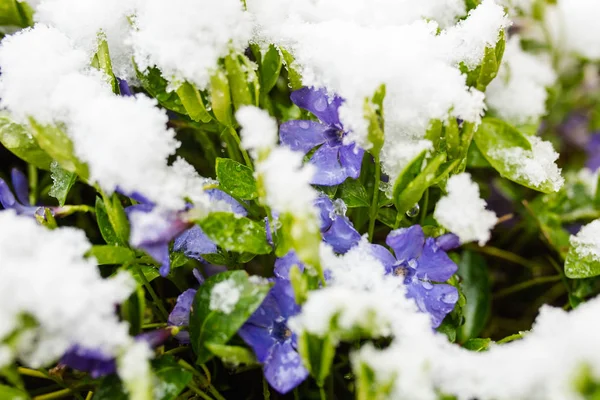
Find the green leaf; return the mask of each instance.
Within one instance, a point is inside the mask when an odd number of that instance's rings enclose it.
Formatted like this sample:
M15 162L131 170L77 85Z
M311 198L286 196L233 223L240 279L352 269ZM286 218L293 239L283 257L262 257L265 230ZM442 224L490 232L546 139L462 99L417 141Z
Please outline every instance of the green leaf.
M485 158L479 149L474 141L472 141L470 146L468 150L467 161L467 166L470 168L490 168L491 166L489 162Z
M144 322L144 316L146 307L145 292L142 286L138 286L136 289L126 301L121 304L120 311L122 319L129 323L129 335L134 336L142 332L142 326Z
M30 124L33 128L31 132L39 146L43 150L56 161L66 170L78 174L82 179L86 180L89 175L87 164L81 162L75 157L74 152L73 144L71 140L62 129L56 126L46 125L46 126L38 124L33 118L29 119Z
M222 70L217 70L211 77L210 81L211 85L211 96L212 110L217 120L227 126L233 126L232 109L232 104L228 79L226 74Z
M28 20L27 16L23 11L20 6L20 2L16 0L0 0L0 26L15 26L19 27L24 28L31 25L31 21Z
M499 64L496 57L496 49L491 47L486 47L478 79L477 80L476 88L481 91L484 92L487 87L496 76L498 72L499 68Z
M395 374L387 378L385 382L381 382L381 378L367 363L361 362L357 367L352 369L356 372L356 400L384 400L390 398L396 378Z
M209 349L212 354L220 358L224 363L236 366L241 365L254 365L258 363L253 352L245 347L222 345L223 344L206 343L205 347Z
M25 400L30 399L30 396L25 392L19 389L12 387L0 384L0 400Z
M105 205L101 198L97 196L95 206L95 213L98 227L102 236L106 243L113 245L122 244L116 234L110 222Z
M29 129L22 125L18 124L11 120L9 116L5 115L0 115L0 143L19 158L41 169L49 170L52 159L45 151L40 148Z
M202 98L199 92L192 84L185 82L179 86L176 92L180 99L187 114L193 120L197 122L201 121L205 123L209 122L212 118L207 111Z
M304 361L304 363L310 373L315 379L319 387L323 387L324 383L332 368L332 365L335 354L335 345L331 334L328 334L323 338L313 335L307 332L303 332L298 341L298 350Z
M302 81L302 77L301 75L294 66L295 60L293 56L285 49L280 49L283 55L283 59L288 73L289 85L292 90L297 90L303 87Z
M307 300L309 289L309 283L306 276L300 270L298 265L292 265L289 272L289 276L290 282L294 291L295 299L297 304L301 305Z
M414 179L418 176L421 171L425 157L427 153L427 150L423 150L420 154L415 157L404 169L395 181L393 191L393 199L398 198L402 193Z
M248 77L241 64L239 58L236 54L230 54L224 58L224 62L230 89L231 91L231 96L235 109L237 110L244 106L253 104L253 99L249 87Z
M65 205L66 198L71 188L77 179L77 174L67 171L60 167L57 162L52 162L50 166L51 170L51 176L53 183L51 188L48 194L53 197L57 199L61 207Z
M130 228L128 219L122 204L117 194L115 193L110 197L102 193L104 204L109 221L118 239L118 243L123 246L127 247L129 239Z
M18 371L17 366L13 363L12 363L0 368L0 377L4 378L5 381L11 385L19 389L23 390L25 389L23 380L20 375Z
M266 231L263 223L259 223L245 217L236 216L235 214L226 212L216 212L209 215L209 216L197 222L208 237L213 240L216 244L229 251L246 252L256 254L269 254L272 250L266 239Z
M443 129L443 122L439 120L431 120L430 125L425 135L425 139L430 140L435 148L437 148Z
M251 169L233 160L225 158L217 158L216 163L216 169L217 179L220 184L220 188L236 198L243 200L250 200L254 199L258 196L256 182Z
M373 145L369 152L377 158L383 146L384 138L384 115L383 102L385 97L386 91L385 85L381 85L374 94L372 99L365 99L363 110L364 116L368 123L368 141Z
M282 66L282 57L278 48L272 44L270 44L268 49L263 58L259 68L260 75L261 91L266 94L270 92L276 84L279 77Z
M446 143L446 150L449 158L452 160L456 159L459 155L460 151L460 137L458 124L456 118L450 118L445 127L444 127Z
M484 258L479 254L469 251L464 251L458 267L458 274L462 279L461 286L467 302L463 310L463 314L465 318L465 322L460 329L459 334L461 341L477 337L484 328L491 310L491 287L489 276L488 268Z
M94 245L88 253L89 256L93 256L97 261L99 265L110 265L123 264L136 258L136 256L134 252L128 248L110 245Z
M579 255L575 246L571 246L567 254L564 267L566 276L571 279L580 279L594 277L600 275L600 262L591 255L585 256Z
M344 183L340 185L339 189L340 197L345 203L348 208L369 207L369 196L365 188L359 180L351 179L347 179Z
M246 272L237 270L225 272L209 277L206 281L198 290L195 296L190 317L190 332L192 345L197 356L197 364L203 364L214 356L205 344L219 345L227 343L230 339L254 312L258 308L269 291L270 287L266 284L252 282ZM213 288L218 284L229 279L235 286L239 294L239 298L230 313L225 313L220 310L214 310L210 308Z
M492 343L493 343L491 339L487 338L472 338L468 340L461 346L466 349L477 352L486 351Z
M125 269L130 272L136 281L138 285L143 285L145 282L143 278L139 275L140 271L144 276L147 281L150 282L160 276L159 271L155 266L147 265L130 265Z
M152 366L154 374L157 379L153 383L153 398L159 400L174 400L183 390L193 378L193 374L177 364L172 356L165 355L160 358L152 361ZM103 379L100 384L94 395L93 400L127 400L130 398L117 375L111 375Z
M426 189L436 182L438 170L446 159L446 153L440 153L430 160L428 164L418 176L407 184L404 190L400 190L399 182L397 180L394 189L394 203L398 212L399 213L404 214L418 203ZM404 179L404 172L398 179ZM410 173L411 171L406 171Z
M526 136L507 123L498 119L488 118L484 118L483 122L475 133L474 138L477 146L485 158L502 176L523 186L546 193L551 193L555 191L553 183L549 181L542 182L539 186L535 186L525 177L518 173L517 168L513 165L509 165L506 161L502 151L517 148L523 149L525 151L531 151L532 147Z
M96 53L93 58L92 65L104 73L108 78L114 94L118 94L120 93L118 84L115 76L113 72L109 49L105 34L101 32L98 35L98 49Z
M183 115L187 114L186 108L184 106L181 99L176 91L168 90L169 83L163 78L160 70L156 67L148 68L146 71L142 72L135 65L136 74L143 88L165 108Z

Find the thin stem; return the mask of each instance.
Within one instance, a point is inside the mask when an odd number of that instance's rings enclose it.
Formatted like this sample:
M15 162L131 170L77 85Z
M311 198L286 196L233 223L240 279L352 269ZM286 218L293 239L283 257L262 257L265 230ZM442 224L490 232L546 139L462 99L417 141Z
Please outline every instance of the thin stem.
M180 365L194 374L200 381L203 386L205 386L215 399L220 400L226 400L212 385L207 379L207 378L198 371L184 360L179 360L178 363Z
M428 187L425 191L424 195L423 206L421 212L420 221L420 225L423 226L425 221L426 216L429 203L429 189Z
M34 205L37 203L38 181L38 171L36 167L28 163L28 170L29 190L30 188L29 194L29 198L30 204Z
M168 326L168 324L166 323L152 323L150 324L146 324L142 326L142 329L146 329L161 328Z
M91 400L93 396L93 392L91 391L89 391L85 399L86 400Z
M67 389L57 391L43 395L33 397L33 400L49 400L61 398L65 397L73 393L72 389Z
M187 387L204 399L207 400L214 400L199 388L195 386L191 381L190 383L188 383Z
M266 380L263 376L263 396L264 400L270 400L270 392L268 384L266 381Z
M478 247L480 246L467 246L469 250L470 250L482 253L511 262L529 269L535 269L539 267L537 265L522 257L510 252L490 246Z
M231 135L235 141L238 146L239 149L246 164L249 168L253 170L253 165L251 160L246 150L242 147L240 138L237 132L234 128L230 126L229 128Z
M561 280L561 276L555 276L548 276L536 278L531 280L514 285L505 289L501 290L494 294L494 298L497 299L501 298L525 289L538 285L547 283L554 282Z
M319 391L320 397L321 400L327 400L327 396L325 391L323 387L319 387Z
M511 342L517 340L519 340L523 338L523 334L521 333L517 333L504 338L498 341L497 344L503 344Z
M17 369L20 374L26 376L43 379L53 380L55 379L53 379L47 375L39 371L22 367L18 367Z
M379 196L379 189L381 177L381 166L379 156L374 156L375 168L375 182L373 188L372 204L371 205L369 217L369 222L368 235L369 241L372 241L376 219L379 207L378 208Z
M162 303L162 300L159 298L144 274L139 265L135 266L137 272L141 279L146 289L149 293L152 298L154 303L159 310L165 322L168 320L169 314Z

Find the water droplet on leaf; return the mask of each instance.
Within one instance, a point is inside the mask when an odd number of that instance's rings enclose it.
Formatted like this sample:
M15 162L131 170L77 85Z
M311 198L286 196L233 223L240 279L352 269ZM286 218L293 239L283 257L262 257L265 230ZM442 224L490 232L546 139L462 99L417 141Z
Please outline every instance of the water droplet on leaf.
M242 166L240 165L236 165L235 168L236 171L240 172L242 170Z
M419 214L420 210L420 206L417 204L415 204L411 209L406 212L406 215L411 218L414 217L415 217Z

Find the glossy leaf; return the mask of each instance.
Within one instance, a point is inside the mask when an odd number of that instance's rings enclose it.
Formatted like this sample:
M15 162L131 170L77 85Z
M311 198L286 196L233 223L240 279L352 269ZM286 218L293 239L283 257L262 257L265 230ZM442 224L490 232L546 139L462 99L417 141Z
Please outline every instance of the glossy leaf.
M253 104L253 100L251 92L250 93L248 78L245 71L240 62L239 57L235 54L230 54L224 58L224 62L230 89L232 102L236 110L237 110L244 106Z
M232 126L233 122L232 115L232 103L229 84L226 73L218 69L211 77L210 81L211 85L211 96L212 110L217 120L227 126Z
M291 90L297 90L303 88L302 80L302 76L297 70L294 65L295 61L294 57L290 53L284 49L281 49L285 66L288 72L289 85Z
M275 85L279 77L282 66L282 57L278 48L271 44L264 56L260 65L260 75L261 91L264 93L269 93Z
M0 400L27 400L31 397L25 392L19 389L12 387L0 384Z
M176 91L187 114L193 121L208 123L212 118L207 111L202 98L198 90L191 84L187 82L183 82Z
M235 197L242 200L251 200L257 197L257 189L256 182L251 169L233 160L224 158L217 158L216 163L216 168L217 180L219 181L221 189Z
M52 162L51 167L51 176L53 183L51 188L48 194L58 200L60 206L63 206L65 204L66 198L71 188L77 179L77 175L74 173L65 170L59 166L57 162Z
M98 265L110 265L123 264L134 259L135 259L135 253L131 250L127 248L123 247L108 245L94 245L88 253L88 255L94 257L97 261Z
M461 326L459 334L461 341L477 337L484 328L491 310L491 286L489 276L488 268L484 258L479 254L469 251L464 251L460 260L458 274L462 278L461 287L467 301L463 309L463 315L465 319L465 323Z
M0 0L0 26L14 26L24 28L32 24L32 22L25 7L17 0Z
M110 222L106 208L101 198L97 196L95 206L95 213L98 227L102 236L106 243L111 245L115 245L119 244L123 246L125 243L121 243L116 233Z
M120 311L122 319L129 323L129 335L134 336L142 332L142 326L144 322L144 316L146 307L145 292L143 286L139 285L126 301L121 304Z
M487 338L474 338L467 340L462 346L466 349L477 352L486 351L490 346L493 343L491 339Z
M110 83L112 89L115 94L119 94L119 89L117 81L115 76L113 72L109 49L105 34L100 32L98 35L98 49L92 61L92 65L104 73L104 74L108 79L109 85Z
M238 346L232 346L210 343L206 343L205 346L209 349L211 353L220 358L224 363L236 366L241 365L253 365L258 363L253 352L247 348Z
M5 114L0 117L0 142L4 147L23 160L37 167L45 170L49 170L52 159L38 144L31 133L28 128L14 122Z
M115 193L109 197L103 194L104 204L109 221L118 239L119 244L126 246L129 240L130 227L128 219L123 206L117 194Z
M206 346L207 344L220 345L227 343L230 339L260 305L270 289L270 285L251 282L246 271L226 271L209 277L204 284L200 286L195 296L190 317L190 322L189 326L192 346L197 356L197 364L203 364L212 358L213 354ZM215 285L226 280L233 281L240 297L229 314L219 310L210 309L212 291Z
M176 91L168 90L169 83L163 77L160 70L155 67L149 68L143 72L139 71L136 66L136 75L143 88L165 108L180 114L188 114L179 96Z
M427 152L428 151L424 150L407 165L395 181L393 191L393 197L394 199L400 196L410 183L418 176L421 171L423 164Z
M578 254L575 247L571 246L567 254L565 262L565 274L568 278L575 279L591 278L600 275L600 262L592 256L582 256Z
M197 223L211 240L227 251L246 252L256 254L267 254L271 252L271 248L266 239L266 231L263 223L259 223L245 217L236 216L235 214L226 212L216 212L197 222Z
M362 184L360 180L350 179L351 178L344 180L344 183L339 186L339 196L345 203L348 208L370 207L369 196L365 188Z

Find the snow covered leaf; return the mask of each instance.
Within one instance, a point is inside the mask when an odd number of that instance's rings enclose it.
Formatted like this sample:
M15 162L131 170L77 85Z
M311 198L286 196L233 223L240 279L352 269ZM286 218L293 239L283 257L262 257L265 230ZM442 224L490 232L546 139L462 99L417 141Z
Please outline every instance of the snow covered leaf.
M202 98L199 92L192 84L185 82L179 86L176 92L180 99L187 113L191 119L197 122L201 121L205 123L209 122L212 118L207 111Z
M284 49L281 49L283 56L285 66L288 72L289 85L292 90L296 90L300 89L304 86L302 82L302 76L294 65L295 61L294 57L291 53Z
M597 260L590 256L580 257L575 250L571 249L567 254L567 257L565 261L565 275L571 279L580 279L594 277L600 275L600 261Z
M60 206L63 206L65 204L66 198L71 188L77 179L77 175L74 173L65 170L59 166L57 162L52 162L50 166L51 171L51 175L53 182L52 186L48 194L58 200Z
M370 203L369 200L369 196L365 188L362 183L358 180L352 179L346 179L338 188L340 196L339 196L344 202L348 208L369 207Z
M243 364L246 365L258 364L256 358L252 351L244 347L236 346L231 346L212 343L207 343L206 346L211 352L213 354L220 358L224 363L236 366Z
M210 344L223 345L232 337L260 305L271 287L265 282L250 279L247 273L243 271L227 271L210 277L198 290L195 296L190 317L190 327L191 342L197 357L197 363L202 364L209 360L213 355L206 345Z
M43 151L25 126L15 123L7 114L0 117L0 143L6 148L18 157L27 162L37 167L45 170L49 170L52 159L44 150Z
M565 272L566 276L572 279L577 279L588 278L600 275L600 220L596 220L582 228L575 236L571 236L570 241L571 246L567 254L565 262Z
M180 97L177 92L168 90L168 84L157 67L151 67L142 72L136 68L136 75L143 88L164 107L169 110L182 114L187 114L186 108L184 106Z
M106 208L101 198L97 196L95 206L95 213L97 221L98 227L102 236L106 243L113 245L118 245L125 246L127 242L121 242L110 222Z
M260 74L261 90L265 94L270 92L276 84L279 77L282 65L282 57L278 48L271 44L261 61L259 70Z
M229 251L246 252L256 254L267 254L271 252L271 248L267 242L266 237L266 231L263 224L258 223L248 218L236 216L235 214L226 212L214 212L204 219L196 222L208 237L221 247Z
M554 192L560 189L564 182L559 169L554 162L558 158L558 154L554 152L550 143L544 142L536 136L528 137L510 125L503 121L491 118L485 118L474 136L477 146L488 162L504 177L529 188L546 193Z
M236 198L243 200L252 200L258 196L256 182L251 169L233 160L224 158L217 158L216 163L216 171L217 179L220 184L220 188Z
M103 33L98 33L98 49L91 62L92 66L103 72L108 79L108 81L114 93L119 93L119 89L117 81L113 71L108 44L106 37Z

